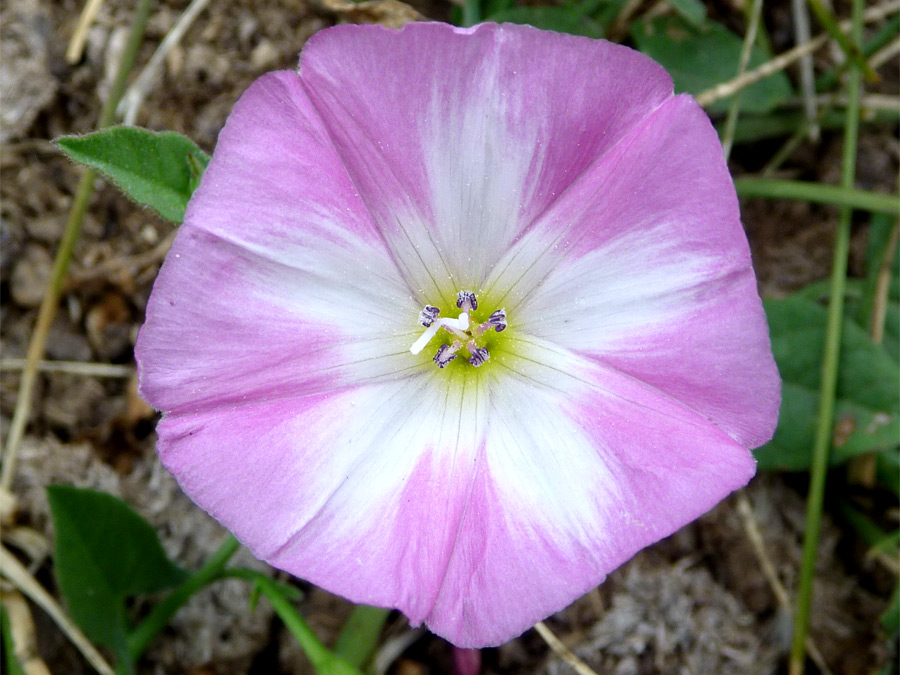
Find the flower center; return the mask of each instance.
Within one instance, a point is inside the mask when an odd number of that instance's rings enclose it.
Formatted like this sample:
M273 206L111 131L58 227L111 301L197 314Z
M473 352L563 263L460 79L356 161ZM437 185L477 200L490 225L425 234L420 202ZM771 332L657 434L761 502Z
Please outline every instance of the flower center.
M438 348L433 358L434 363L442 370L462 353L468 355L467 362L476 369L489 360L490 354L487 348L486 334L493 329L498 334L507 328L506 309L499 309L490 314L486 321L478 323L471 315L478 309L478 300L472 291L460 291L457 296L457 308L462 311L457 318L443 318L438 307L427 304L419 314L418 323L425 327L425 332L410 346L410 352L415 355L421 353L436 335L440 334L445 340Z

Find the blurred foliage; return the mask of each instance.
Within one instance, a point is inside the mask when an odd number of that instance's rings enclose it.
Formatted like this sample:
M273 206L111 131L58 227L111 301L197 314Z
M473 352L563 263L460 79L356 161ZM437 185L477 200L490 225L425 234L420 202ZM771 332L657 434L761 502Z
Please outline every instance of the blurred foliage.
M827 311L816 302L800 295L784 300L769 300L765 303L772 339L772 347L783 381L783 397L778 428L772 441L754 452L761 469L807 470L812 460L811 446L815 433L821 373L820 364L823 353ZM848 318L844 324L838 384L834 439L831 461L835 465L864 452L894 448L900 436L900 389L900 368L881 346L875 344L864 330Z
M737 75L743 39L715 21L707 20L698 26L692 25L679 16L663 16L648 20L642 19L632 24L631 35L639 49L665 67L673 78L676 92L697 95ZM744 113L769 113L794 94L787 76L781 71L742 90L741 108ZM771 54L757 44L751 52L748 68L752 70L770 59ZM730 106L733 96L714 102L709 109L715 112L724 112Z

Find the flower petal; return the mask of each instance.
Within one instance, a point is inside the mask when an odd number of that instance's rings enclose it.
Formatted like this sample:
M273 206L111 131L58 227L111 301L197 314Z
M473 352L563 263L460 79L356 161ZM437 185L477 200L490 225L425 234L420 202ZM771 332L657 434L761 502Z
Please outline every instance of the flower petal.
M442 24L409 24L398 33L378 26L341 26L311 37L301 56L301 77L362 197L404 264L408 282L431 302L449 301L448 293L482 284L491 268L521 230L567 189L574 179L672 94L671 80L662 68L636 51L609 43L513 25L483 24L470 29L458 29Z
M427 622L432 630L460 646L476 647L503 642L576 599L642 548L666 536L705 512L730 492L746 483L756 471L751 454L705 418L648 386L613 370L542 343L519 343L515 352L502 357L503 370L490 385L490 425L481 462L439 597Z
M719 142L705 114L690 98L683 96L670 100L592 167L547 212L497 266L487 286L506 301L510 324L517 329L591 356L660 389L711 419L746 447L758 447L772 436L777 418L780 386L732 182L725 166Z
M481 647L506 641L599 583L603 576L646 546L701 514L752 476L755 464L746 449L700 416L648 386L551 346L517 340L515 349L496 358L494 377L448 380L441 371L396 383L386 382L303 398L252 403L233 409L169 413L159 427L161 459L196 502L234 532L260 558L356 602L395 607L460 646ZM247 447L267 449L248 458Z
M234 409L167 414L159 426L159 450L162 461L196 503L217 518L260 558L356 602L401 608L414 624L423 621L432 609L441 584L477 466L477 449L484 432L487 400L470 379L446 388L442 373L435 372L400 382L386 382L323 395L248 404ZM266 449L249 455L248 448Z
M281 397L331 390L388 373L393 378L411 364L397 361L417 334L415 320L419 310L352 185L293 73L281 72L262 77L244 95L229 118L203 180L190 203L184 223L154 287L136 349L143 395L154 406L166 411L181 407L224 406L256 398Z

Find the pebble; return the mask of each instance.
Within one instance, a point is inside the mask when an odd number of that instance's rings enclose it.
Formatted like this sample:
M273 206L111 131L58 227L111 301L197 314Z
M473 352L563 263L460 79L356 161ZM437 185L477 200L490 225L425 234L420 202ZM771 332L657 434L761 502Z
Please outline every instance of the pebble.
M38 307L42 300L49 281L53 261L46 249L37 245L28 245L24 250L21 258L15 263L10 280L10 291L14 302L20 306L28 308Z

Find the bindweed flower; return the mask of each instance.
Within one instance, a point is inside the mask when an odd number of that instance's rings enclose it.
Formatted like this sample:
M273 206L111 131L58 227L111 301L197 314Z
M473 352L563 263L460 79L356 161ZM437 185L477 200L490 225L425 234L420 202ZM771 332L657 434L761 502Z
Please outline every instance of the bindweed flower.
M706 115L689 96L674 96L670 77L650 59L624 46L517 26L486 24L463 30L440 24L412 24L400 30L340 25L310 38L297 72L277 72L258 79L236 104L152 293L137 348L142 394L164 414L158 429L160 457L190 497L225 525L261 559L356 602L397 608L462 648L500 644L582 595L635 553L699 516L755 474L750 450L770 438L777 418L779 384L735 194L716 135Z

